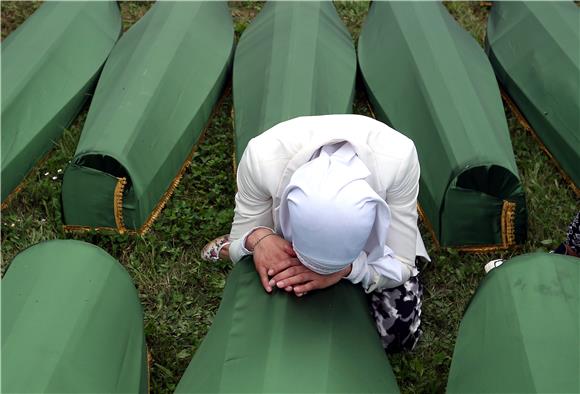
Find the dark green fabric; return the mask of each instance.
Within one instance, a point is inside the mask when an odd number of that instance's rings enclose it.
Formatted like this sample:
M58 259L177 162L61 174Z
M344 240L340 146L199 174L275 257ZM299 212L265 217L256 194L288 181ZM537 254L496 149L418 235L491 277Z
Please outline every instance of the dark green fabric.
M219 97L229 69L234 37L232 20L226 2L159 2L118 41L103 70L73 161L78 166L93 169L102 173L102 179L94 178L95 188L107 188L110 176L128 178L128 183L125 189L123 215L126 227L130 229L139 229L146 221L175 177L200 136ZM65 173L62 195L65 223L69 225L97 226L110 225L113 221L113 196L96 201L89 196L93 190L81 187L80 173L72 168Z
M175 393L389 393L398 392L397 384L371 318L366 298L361 288L344 281L328 289L311 293L301 298L278 291L270 295L264 291L256 273L251 258L245 258L236 265L228 278L221 305L210 330L184 374Z
M268 295L261 286L250 257L237 263L228 279L221 305L210 330L179 383L176 393L375 393L398 392L397 384L375 329L362 288L343 282L333 287L300 298L280 292ZM237 159L239 160L249 140L277 123L299 116L351 112L356 71L356 56L351 38L331 2L272 2L267 4L244 33L237 48L234 63L234 95Z
M340 19L332 2L268 2L244 32L236 50L233 79L237 161L241 159L244 150L250 139L280 122L299 116L351 113L356 72L356 55L350 34Z
M74 120L86 99L90 96L100 70L121 32L121 18L117 3L112 2L47 2L1 43L2 84L1 95L1 198L2 202L15 189L34 165L53 147L65 128Z
M551 254L538 253L519 256L492 270L483 281L470 303L461 323L451 366L447 389L449 393L580 393L580 351L580 258Z
M496 245L502 242L501 223L503 200L516 202L515 237L517 243L524 242L526 235L526 210L524 194L520 182L497 84L484 52L474 39L457 24L440 3L426 2L373 2L359 40L359 62L369 96L377 117L411 138L417 147L421 170L419 201L429 220L441 244L445 246L463 246Z
M486 43L488 54L499 81L533 128L535 132L576 186L580 188L580 8L570 1L568 2L496 2L492 8L488 21Z
M14 258L2 281L1 296L2 376L1 389L2 393L147 393L147 356L143 328L143 317L138 295L129 275L119 263L100 248L84 242L69 240L57 240L42 243L27 249Z

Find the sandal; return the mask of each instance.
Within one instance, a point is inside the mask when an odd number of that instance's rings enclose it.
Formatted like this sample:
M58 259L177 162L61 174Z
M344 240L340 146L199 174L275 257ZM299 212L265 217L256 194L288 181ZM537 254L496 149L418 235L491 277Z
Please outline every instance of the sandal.
M230 244L229 238L229 234L226 234L217 238L206 244L203 248L201 252L201 258L206 261L213 262L220 260L220 252L223 247Z

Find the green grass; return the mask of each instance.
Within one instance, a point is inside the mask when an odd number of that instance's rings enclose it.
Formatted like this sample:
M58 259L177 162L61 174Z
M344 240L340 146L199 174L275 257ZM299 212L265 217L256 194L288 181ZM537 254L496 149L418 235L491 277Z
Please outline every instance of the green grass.
M172 393L177 383L207 331L217 310L227 274L231 267L229 263L208 264L199 260L199 251L206 241L228 232L233 214L235 183L232 167L233 127L231 118L232 102L231 94L227 94L209 125L205 140L195 153L192 164L150 233L143 237L132 237L125 235L64 234L61 228L60 191L63 171L73 155L87 112L86 108L58 143L49 158L34 169L24 189L8 208L2 212L1 224L2 246L1 268L4 273L13 257L21 250L40 241L58 238L73 238L88 241L105 249L126 267L138 288L144 310L146 339L153 358L151 373L151 393ZM414 353L390 356L390 361L403 393L444 391L458 326L465 307L483 276L482 265L490 259L539 250L548 251L564 239L567 224L578 207L577 202L561 177L533 139L520 127L508 110L507 116L516 159L527 197L529 217L529 239L523 247L516 251L479 255L468 255L450 249L430 250L435 262L423 270L425 290L423 317L424 336ZM477 3L451 2L446 4L452 15L482 43L488 11ZM11 32L37 8L38 3L22 2L2 2L2 39ZM369 2L340 1L335 3L341 17L355 38L359 34ZM262 7L262 2L229 2L238 38ZM146 12L151 4L123 2L121 6L125 30ZM364 95L359 85L353 112L369 115Z

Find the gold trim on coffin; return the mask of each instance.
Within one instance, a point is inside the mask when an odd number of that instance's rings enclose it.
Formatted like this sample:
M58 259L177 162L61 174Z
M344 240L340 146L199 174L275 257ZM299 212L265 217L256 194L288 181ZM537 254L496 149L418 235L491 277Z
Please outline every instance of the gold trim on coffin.
M580 188L575 185L575 184L569 176L562 168L558 162L544 144L524 116L515 103L501 85L500 90L502 98L518 122L523 128L524 130L528 132L540 147L543 152L547 155L549 159L571 189L577 198L580 198Z
M0 211L6 209L10 204L15 197L25 188L32 177L35 170L45 164L54 152L54 148L52 148L37 162L33 166L27 173L22 180L8 195L5 199L0 205Z
M63 225L64 231L95 231L116 232L121 234L142 235L146 234L150 229L153 223L158 217L179 184L183 176L191 164L193 156L200 145L204 142L207 131L218 111L222 106L225 99L231 92L231 85L227 85L218 102L215 106L198 140L195 144L176 175L152 212L139 230L132 230L125 227L122 215L123 199L123 193L126 182L126 178L119 178L115 190L114 204L113 209L117 228L107 227L97 227L73 225ZM119 185L123 182L122 186Z
M493 245L451 246L449 247L460 251L478 253L483 253L504 250L515 246L515 213L516 203L504 200L502 208L501 222L502 244ZM433 243L438 251L441 247L433 227L430 221L419 203L417 203L417 208L420 218L432 237ZM368 99L367 97L366 101L367 107L373 118L377 119Z
M117 183L115 187L114 194L114 213L115 223L120 234L123 234L126 230L124 223L123 216L123 195L125 186L127 182L126 177L118 178Z

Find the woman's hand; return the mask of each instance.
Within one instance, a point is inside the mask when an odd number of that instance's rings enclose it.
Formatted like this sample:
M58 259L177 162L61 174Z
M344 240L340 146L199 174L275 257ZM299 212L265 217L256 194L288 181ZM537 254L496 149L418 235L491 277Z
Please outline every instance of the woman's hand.
M269 283L269 276L273 276L290 267L300 264L290 243L271 231L270 229L258 228L251 233L246 239L246 248L253 252L253 258L256 270L259 276L264 289L268 292L272 292L272 287Z
M329 275L321 275L300 264L301 265L292 266L277 274L270 280L269 285L284 289L287 291L293 291L297 296L301 296L312 290L323 289L331 286L339 282L344 277L349 276L353 265L349 265L340 271Z

